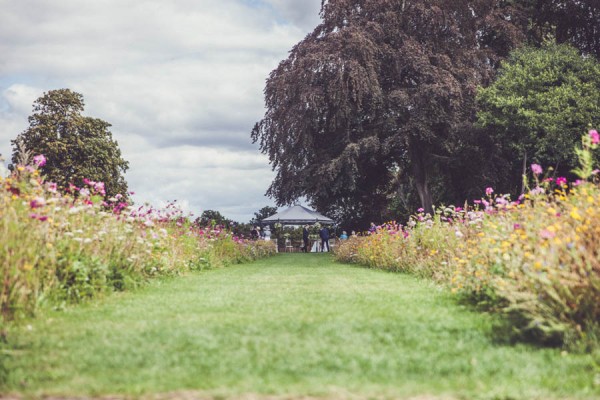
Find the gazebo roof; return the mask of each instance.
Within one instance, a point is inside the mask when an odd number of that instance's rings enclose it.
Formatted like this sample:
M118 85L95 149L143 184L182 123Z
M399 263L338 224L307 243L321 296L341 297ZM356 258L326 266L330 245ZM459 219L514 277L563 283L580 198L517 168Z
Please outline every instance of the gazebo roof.
M263 223L280 223L286 225L300 225L319 222L325 224L334 224L333 220L315 211L309 209L300 205L295 205L262 220Z

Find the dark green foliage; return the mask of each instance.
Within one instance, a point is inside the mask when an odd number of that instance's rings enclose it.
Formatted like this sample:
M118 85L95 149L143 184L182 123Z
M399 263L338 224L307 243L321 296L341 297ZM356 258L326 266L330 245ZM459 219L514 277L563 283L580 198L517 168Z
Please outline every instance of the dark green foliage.
M218 211L212 210L205 210L200 217L196 219L195 223L200 225L202 227L206 227L218 225L223 226L229 227L231 225L232 221L224 216Z
M532 21L532 39L538 41L547 38L555 39L559 43L568 43L576 47L582 52L595 55L596 57L600 56L600 2L596 0L518 0L517 2L524 8Z
M255 225L260 224L262 220L271 216L277 213L277 207L267 206L263 207L259 211L254 213L254 218L249 222L251 225Z
M579 142L586 128L600 126L600 64L592 57L582 57L576 49L566 45L548 44L539 49L527 47L514 52L500 70L497 80L489 87L480 90L478 96L479 105L478 120L497 145L497 149L491 153L502 159L509 161L510 184L502 189L513 191L518 186L524 166L532 162L555 168L556 174L567 175L578 163L573 149Z
M112 139L112 135L108 128L112 125L100 119L81 116L84 109L83 95L67 89L60 89L47 92L35 101L32 115L28 118L30 126L12 142L14 148L12 159L14 166L22 161L22 150L28 151L32 155L44 155L48 161L41 169L47 181L54 182L64 191L71 184L81 187L85 178L93 181L104 182L107 197L118 194L127 195L127 184L123 176L128 168L128 162L123 159L117 142Z

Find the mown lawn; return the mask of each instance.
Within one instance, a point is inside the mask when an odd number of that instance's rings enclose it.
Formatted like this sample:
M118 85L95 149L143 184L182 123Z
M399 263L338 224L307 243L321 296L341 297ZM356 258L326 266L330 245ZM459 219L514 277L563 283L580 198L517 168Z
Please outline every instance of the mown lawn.
M555 349L538 349L524 345L508 346L493 341L493 318L456 305L447 292L428 282L411 277L334 263L329 256L318 254L286 254L249 264L153 282L138 292L115 295L99 302L50 313L26 324L9 335L10 355L7 363L9 377L1 392L23 394L27 396L56 395L72 396L121 395L144 395L192 390L203 396L234 397L249 393L269 395L345 398L401 398L424 395L464 399L600 398L600 371L589 355L567 354Z

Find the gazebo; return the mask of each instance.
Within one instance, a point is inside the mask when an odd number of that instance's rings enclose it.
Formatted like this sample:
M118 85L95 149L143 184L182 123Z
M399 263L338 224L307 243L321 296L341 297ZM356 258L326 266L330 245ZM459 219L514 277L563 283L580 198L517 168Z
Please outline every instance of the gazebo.
M285 210L284 210L262 220L262 224L301 225L303 225L319 223L323 225L333 225L335 221L315 211L309 209L300 205L294 205ZM298 251L300 246L294 246L291 240L286 239L285 244L284 251Z
M330 225L335 224L333 220L317 212L300 205L294 205L285 210L284 210L262 220L263 224L279 223L282 225L298 225L313 224L318 222L322 224Z

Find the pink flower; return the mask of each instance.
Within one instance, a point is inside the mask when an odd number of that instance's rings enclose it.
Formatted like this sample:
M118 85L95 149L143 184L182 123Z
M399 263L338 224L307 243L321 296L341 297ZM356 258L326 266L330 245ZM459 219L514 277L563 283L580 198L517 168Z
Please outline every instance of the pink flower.
M44 155L40 154L41 155L36 155L33 159L34 163L39 167L41 167L45 165L47 161Z
M56 193L57 191L57 184L53 182L49 182L45 185L47 186L47 190L52 193Z
M600 142L600 137L599 133L595 130L590 130L589 133L589 135L592 141L592 144L599 144Z
M106 194L105 190L105 186L103 182L94 182L94 183L93 187L95 192L100 194L104 195Z
M573 184L573 186L578 186L586 182L580 179L577 179Z
M487 196L490 196L493 192L494 194L494 192L493 188L489 187L488 186L485 190Z
M33 213L31 215L30 213L30 218L35 219L36 219L43 222L48 220L48 216L41 215Z
M34 209L37 208L42 207L46 205L46 200L43 198L41 197L37 197L30 201L30 208Z
M416 211L419 213L423 213L424 212L424 208L420 208Z
M556 183L559 187L560 186L567 184L567 178L563 177L560 177L556 178Z
M536 175L538 175L542 173L543 171L542 167L538 164L532 164L531 166L532 172Z
M551 239L555 237L556 236L555 233L545 229L539 232L540 236L540 237L544 239Z

